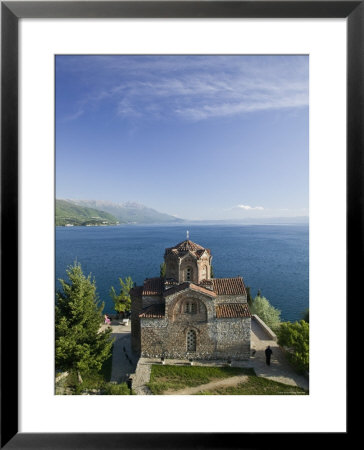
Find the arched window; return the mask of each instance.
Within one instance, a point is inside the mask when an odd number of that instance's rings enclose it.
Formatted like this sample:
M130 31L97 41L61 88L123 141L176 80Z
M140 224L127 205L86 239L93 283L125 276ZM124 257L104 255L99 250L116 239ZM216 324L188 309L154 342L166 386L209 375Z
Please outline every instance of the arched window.
M196 332L193 330L189 330L187 333L187 350L188 352L192 352L196 351Z
M186 272L186 281L191 281L192 279L192 274L193 272L191 267L187 267Z
M189 314L196 314L197 312L197 306L196 302L192 301L193 302L188 302L184 303L184 313Z

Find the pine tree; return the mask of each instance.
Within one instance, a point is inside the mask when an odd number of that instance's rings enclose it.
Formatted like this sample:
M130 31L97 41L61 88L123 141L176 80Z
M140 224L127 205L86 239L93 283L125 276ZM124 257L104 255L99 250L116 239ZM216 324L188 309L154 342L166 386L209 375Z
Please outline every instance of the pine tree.
M99 333L103 318L102 314L104 303L100 304L96 291L95 280L91 280L91 275L85 277L80 264L75 263L67 268L68 282L59 279L62 289L57 291L56 296L55 321L55 348L56 368L61 370L74 371L78 373L80 382L82 381L81 374L100 371L103 363L110 355L113 342L110 338L111 329Z

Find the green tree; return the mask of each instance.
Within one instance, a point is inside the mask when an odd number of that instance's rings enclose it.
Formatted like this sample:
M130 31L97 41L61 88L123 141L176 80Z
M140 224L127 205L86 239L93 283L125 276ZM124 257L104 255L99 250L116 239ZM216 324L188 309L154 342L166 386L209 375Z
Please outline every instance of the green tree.
M213 267L211 264L210 271L210 278L214 278L214 272Z
M309 367L309 323L303 320L292 323L288 322L281 324L277 333L278 337L278 344L284 347L287 347L288 353L287 352L288 358L298 371L308 371Z
M163 280L165 278L166 274L166 263L164 262L160 264L160 276Z
M114 303L114 308L117 313L129 313L131 310L131 302L130 291L134 285L133 279L129 276L125 278L124 282L122 278L119 278L120 290L119 294L116 293L115 288L111 286L110 295Z
M303 312L302 317L305 322L309 323L309 308L308 308Z
M280 324L280 317L281 311L273 307L269 302L264 296L257 295L254 299L252 303L251 310L252 314L256 314L262 320L271 328L274 329Z
M102 314L104 303L100 304L96 291L95 280L91 280L91 275L85 277L80 264L75 263L67 268L69 283L60 278L61 289L56 292L55 323L55 359L56 369L78 373L78 380L82 383L82 374L100 371L103 363L110 355L113 342L110 338L111 329L99 333L103 318Z

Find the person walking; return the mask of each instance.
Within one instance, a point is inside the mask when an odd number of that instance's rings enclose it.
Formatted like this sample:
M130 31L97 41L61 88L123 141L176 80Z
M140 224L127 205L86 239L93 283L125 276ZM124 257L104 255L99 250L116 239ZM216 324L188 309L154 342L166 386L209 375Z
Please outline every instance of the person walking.
M271 346L267 346L266 351L265 349L266 363L269 367L270 364L271 356L273 352L272 351L270 347Z

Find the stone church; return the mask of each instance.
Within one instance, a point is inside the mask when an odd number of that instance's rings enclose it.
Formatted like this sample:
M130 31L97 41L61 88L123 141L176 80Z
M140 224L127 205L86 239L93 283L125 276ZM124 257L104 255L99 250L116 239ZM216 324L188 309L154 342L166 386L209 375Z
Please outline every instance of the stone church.
M243 280L240 276L232 278L211 278L212 255L209 250L193 242L188 239L165 250L164 258L166 269L164 278L147 278L142 286L136 286L131 290L132 308L131 319L132 349L143 357L152 357L178 359L205 359L240 360L249 359L250 353L251 316L247 300L247 293Z

